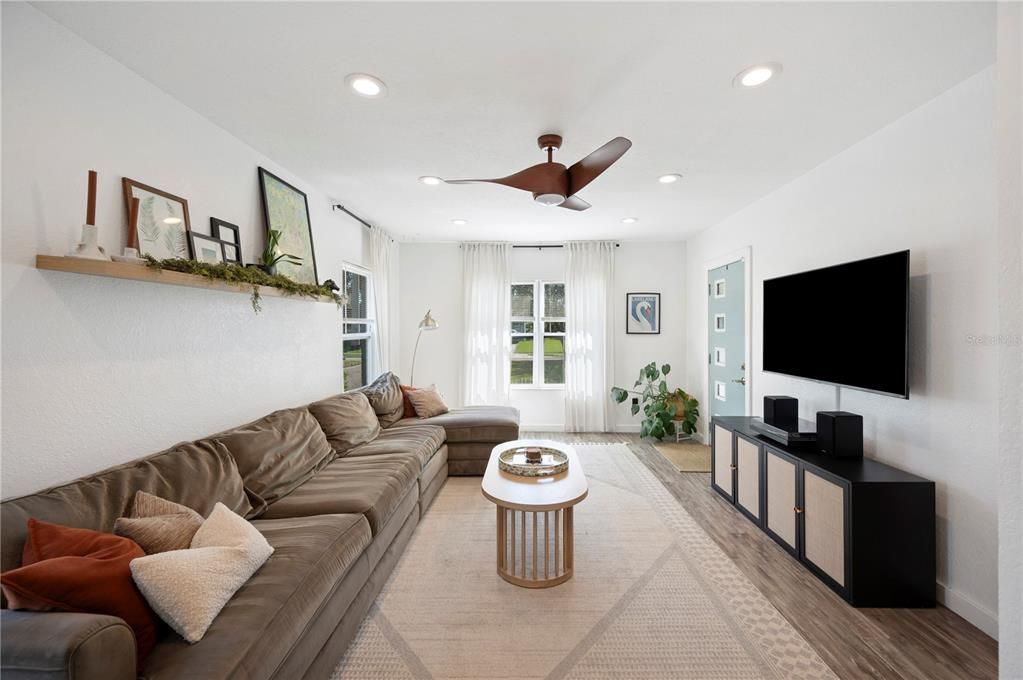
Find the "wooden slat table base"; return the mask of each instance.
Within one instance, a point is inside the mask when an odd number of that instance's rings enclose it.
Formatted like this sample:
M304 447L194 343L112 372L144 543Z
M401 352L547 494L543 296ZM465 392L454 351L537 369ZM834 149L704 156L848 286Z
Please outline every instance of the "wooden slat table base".
M573 573L573 507L549 511L532 512L511 509L497 504L497 572L505 580L515 585L528 588L545 588L558 585L570 579Z

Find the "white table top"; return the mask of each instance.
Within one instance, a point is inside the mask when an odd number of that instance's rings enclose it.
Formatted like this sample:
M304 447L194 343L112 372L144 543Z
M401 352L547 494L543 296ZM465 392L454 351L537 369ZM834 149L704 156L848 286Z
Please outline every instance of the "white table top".
M487 499L503 507L534 512L560 509L577 504L585 498L588 492L588 484L576 451L569 445L555 441L530 439L513 441L498 445L493 449L482 482L482 492ZM534 478L518 476L499 470L498 457L504 450L532 446L553 448L565 452L569 459L568 470L557 475Z

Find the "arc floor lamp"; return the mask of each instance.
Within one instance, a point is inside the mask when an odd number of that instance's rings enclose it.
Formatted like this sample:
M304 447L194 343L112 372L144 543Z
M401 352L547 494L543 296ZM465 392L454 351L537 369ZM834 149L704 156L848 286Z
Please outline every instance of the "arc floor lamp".
M419 322L417 339L414 348L409 380L410 385L414 385L414 368L419 344L423 331L431 331L436 330L439 326L438 322L431 315L432 310L428 310L423 319Z

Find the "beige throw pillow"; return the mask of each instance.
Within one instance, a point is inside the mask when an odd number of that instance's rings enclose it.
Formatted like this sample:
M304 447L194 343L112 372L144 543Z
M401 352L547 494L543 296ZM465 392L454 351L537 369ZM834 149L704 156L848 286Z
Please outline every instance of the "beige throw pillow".
M133 540L148 554L188 548L194 535L203 524L203 517L197 512L190 508L142 491L137 491L127 517L118 518L115 522L113 533Z
M447 413L449 410L442 397L435 385L430 385L429 387L410 391L406 393L416 412L418 418L428 418Z
M349 450L359 445L373 440L379 435L381 428L380 423L366 395L360 392L347 392L310 404L308 410L318 422L334 452L338 455L343 455Z
M134 581L153 609L168 625L191 644L200 641L221 610L231 598L267 560L274 550L254 526L219 502L193 538L190 549L169 551L136 559L129 564Z

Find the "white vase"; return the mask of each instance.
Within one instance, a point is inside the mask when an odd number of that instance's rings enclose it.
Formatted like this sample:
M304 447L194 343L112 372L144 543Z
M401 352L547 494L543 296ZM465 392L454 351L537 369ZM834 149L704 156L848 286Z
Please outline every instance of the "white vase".
M69 254L69 257L110 261L111 259L105 252L103 248L98 245L98 227L94 225L83 224L82 230L81 242L76 245Z

